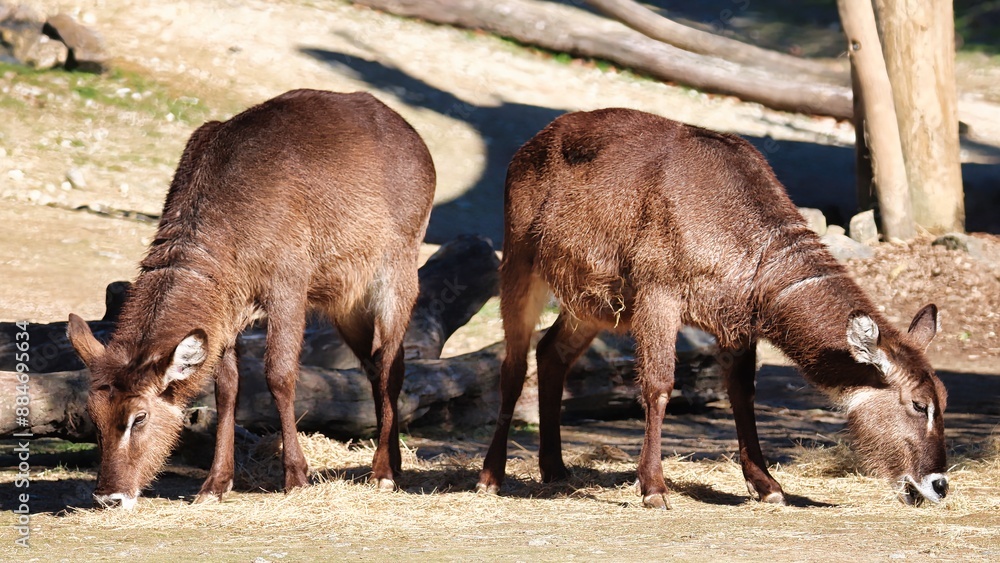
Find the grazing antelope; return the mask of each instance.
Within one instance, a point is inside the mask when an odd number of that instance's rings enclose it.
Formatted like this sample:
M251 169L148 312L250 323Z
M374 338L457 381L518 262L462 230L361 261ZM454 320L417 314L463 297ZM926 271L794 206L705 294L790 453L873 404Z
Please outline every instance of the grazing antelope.
M873 470L899 484L900 498L910 504L943 499L948 489L943 419L947 393L923 354L937 330L937 309L931 304L917 313L905 335L890 325L807 225L762 156L745 140L623 108L562 115L522 147L509 165L505 193L505 234L501 272L501 310L507 345L501 369L501 404L498 423L476 489L497 493L504 477L507 438L514 406L522 390L531 333L551 290L561 304L561 314L537 346L540 423L539 466L545 482L567 477L560 446L560 404L566 371L601 329L631 330L636 342L641 396L646 412L645 436L638 465L638 479L644 506L669 508L661 461L661 423L674 383L676 333L686 323L715 335L737 429L741 465L750 495L766 502L785 503L783 490L769 473L759 445L754 412L756 340L768 338L800 366L803 375L845 409L855 445Z
M163 465L182 428L182 410L212 375L216 385L218 428L214 462L195 502L217 499L232 488L234 471L234 415L238 386L236 337L260 313L268 317L264 373L281 418L285 491L307 483L307 463L296 436L294 394L307 309L316 308L334 322L371 379L377 416L379 443L373 459L372 478L380 488L392 488L401 466L396 415L404 368L401 344L418 291L417 254L428 223L436 177L430 154L417 132L396 113L367 93L344 94L295 89L225 121L205 123L189 139L168 194L159 228L122 310L116 331L106 347L97 341L81 318L70 314L68 336L92 375L88 410L98 430L101 459L95 498L101 505L121 504L129 509Z

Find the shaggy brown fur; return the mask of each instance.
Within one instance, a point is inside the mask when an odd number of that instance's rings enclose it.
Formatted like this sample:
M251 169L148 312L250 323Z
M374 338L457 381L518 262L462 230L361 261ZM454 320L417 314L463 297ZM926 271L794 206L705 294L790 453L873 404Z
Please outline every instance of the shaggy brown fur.
M166 199L160 226L122 312L117 329L106 348L95 341L85 323L71 314L69 336L93 375L89 409L101 436L102 463L95 495L103 500L115 496L133 500L161 467L181 430L181 410L214 374L219 417L218 443L213 465L198 500L218 498L232 487L234 414L238 383L235 344L238 332L261 313L269 317L265 369L280 415L284 445L285 489L307 483L307 466L295 434L294 392L306 309L317 308L333 320L371 377L381 440L373 461L373 477L381 486L391 487L400 467L395 410L403 372L401 343L417 293L417 253L426 228L434 192L435 174L431 157L420 137L400 116L370 95L297 90L282 95L223 122L207 122L189 140Z
M530 334L550 291L558 298L563 312L538 346L541 474L546 481L567 475L560 453L559 410L565 372L600 329L632 330L637 343L637 358L647 416L646 435L639 464L639 482L647 505L668 506L660 461L660 427L673 384L675 334L683 322L716 335L737 426L742 467L751 494L766 501L785 502L780 486L769 474L758 443L753 408L756 341L769 338L801 366L804 377L845 404L857 445L875 469L905 485L908 499L943 497L945 464L942 419L946 393L921 352L936 330L936 310L932 305L919 312L909 335L900 334L883 317L809 229L762 156L745 140L632 110L610 109L562 115L519 150L508 169L505 197L505 236L501 278L502 312L508 352L501 371L502 404L497 429L480 477L479 489L496 492L502 483L511 412L523 385Z

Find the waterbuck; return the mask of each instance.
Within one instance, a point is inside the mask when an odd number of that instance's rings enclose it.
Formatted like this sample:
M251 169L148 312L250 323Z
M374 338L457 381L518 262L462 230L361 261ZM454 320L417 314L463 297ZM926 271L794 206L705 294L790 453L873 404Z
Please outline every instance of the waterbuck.
M267 316L266 379L280 413L285 491L307 483L307 464L296 435L294 399L302 337L308 308L329 316L372 380L379 439L371 475L380 488L393 488L401 463L395 412L404 370L401 344L418 291L417 254L427 226L436 180L430 153L416 131L396 113L367 93L342 94L311 90L295 90L253 107L225 122L206 122L189 139L168 193L159 227L120 315L119 323L107 347L97 341L81 318L70 314L69 338L93 376L87 408L98 430L101 462L94 498L102 505L120 504L130 509L164 463L182 428L182 410L212 375L215 379L218 425L214 462L195 502L217 499L232 488L234 471L234 415L238 386L236 339L239 331L260 315Z
M759 445L754 412L756 344L761 337L772 341L800 366L803 376L845 408L854 443L872 469L897 483L902 500L912 504L943 499L948 489L943 421L947 393L922 353L937 331L937 309L931 304L917 313L906 335L890 325L807 225L760 153L745 140L623 108L562 115L522 147L509 165L505 190L505 233L501 271L501 311L506 338L506 355L501 368L501 404L498 423L476 489L497 493L504 477L507 438L513 410L522 388L531 333L551 290L562 311L537 347L541 478L547 482L567 476L560 444L560 404L566 371L600 330L631 330L636 342L641 396L646 412L645 436L638 465L638 480L644 506L669 507L661 463L661 424L674 381L676 333L683 323L698 327L716 336L737 429L741 465L750 495L766 502L785 503L782 487L770 476Z

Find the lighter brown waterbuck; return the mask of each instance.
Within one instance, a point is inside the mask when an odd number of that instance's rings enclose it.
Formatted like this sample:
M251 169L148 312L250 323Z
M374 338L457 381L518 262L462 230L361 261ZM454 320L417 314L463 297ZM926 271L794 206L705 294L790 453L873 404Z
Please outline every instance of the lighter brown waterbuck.
M756 342L768 338L800 366L803 376L845 409L855 445L873 470L898 483L901 498L911 504L942 499L948 491L943 420L947 393L922 353L937 331L937 310L932 304L919 311L905 335L890 325L807 225L760 153L745 140L633 110L609 109L562 115L518 150L508 170L505 194L505 234L501 272L501 311L508 349L501 370L501 405L497 427L476 489L497 493L504 477L507 438L513 410L522 388L531 333L551 290L561 304L561 314L537 346L540 427L539 464L543 482L565 477L559 430L561 396L567 370L600 330L631 330L636 342L641 398L646 410L645 436L638 465L638 484L646 507L669 507L661 462L661 424L674 381L676 334L683 323L698 327L716 336L736 424L741 466L751 495L766 502L785 503L782 489L769 473L759 445L754 412Z
M380 488L392 488L401 467L396 414L404 367L401 344L418 291L417 256L427 225L436 183L432 159L422 139L404 119L369 94L295 90L253 107L225 122L206 122L190 138L168 193L160 225L107 346L99 344L81 318L70 314L69 338L92 374L88 410L99 432L101 463L95 497L99 504L131 506L161 468L182 430L182 410L212 375L215 381L219 424L214 461L196 501L216 500L232 488L234 471L234 413L238 388L236 337L258 315L267 315L266 379L280 413L285 490L307 484L307 464L296 435L294 398L304 326L309 308L330 316L372 380L379 439L371 475Z

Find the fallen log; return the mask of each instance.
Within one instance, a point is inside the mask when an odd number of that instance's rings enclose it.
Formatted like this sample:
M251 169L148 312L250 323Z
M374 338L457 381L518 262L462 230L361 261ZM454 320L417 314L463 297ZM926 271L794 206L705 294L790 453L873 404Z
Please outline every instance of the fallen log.
M851 89L847 86L814 82L787 76L782 69L770 69L692 53L653 39L620 23L569 6L528 0L350 0L355 4L377 9L401 16L418 18L431 22L487 31L530 45L583 57L604 59L662 80L676 82L708 92L731 95L779 110L849 119L853 111Z
M498 409L499 368L505 346L502 342L472 353L446 359L417 359L408 361L399 404L399 419L403 425L417 422L464 428L478 427L494 423ZM567 380L563 406L565 419L599 419L622 418L640 413L631 339L611 335L599 337L585 355L575 364ZM300 432L321 432L341 439L367 437L377 428L369 381L360 369L337 370L303 364L300 369L295 405ZM89 379L88 370L71 371L31 375L31 432L36 436L56 436L78 441L94 441L94 429L85 413ZM712 345L681 335L673 408L695 408L722 397L722 385ZM264 375L262 359L245 353L240 359L240 387L236 421L250 432L273 432L280 424ZM207 388L186 412L185 448L198 449L214 441L215 408L213 391ZM21 431L13 415L13 393L6 393L0 403L0 437ZM514 414L520 422L537 423L537 397L532 386L528 386ZM14 389L17 372L0 372L0 387ZM532 370L529 379L537 377Z

